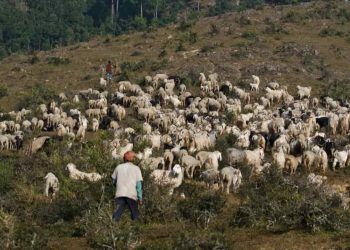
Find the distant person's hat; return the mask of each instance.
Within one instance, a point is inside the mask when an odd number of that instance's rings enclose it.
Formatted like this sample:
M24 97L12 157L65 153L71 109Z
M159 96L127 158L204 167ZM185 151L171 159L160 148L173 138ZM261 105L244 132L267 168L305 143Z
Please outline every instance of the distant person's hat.
M135 157L135 153L133 151L129 151L125 153L124 156L124 160L125 162L129 162L133 161Z

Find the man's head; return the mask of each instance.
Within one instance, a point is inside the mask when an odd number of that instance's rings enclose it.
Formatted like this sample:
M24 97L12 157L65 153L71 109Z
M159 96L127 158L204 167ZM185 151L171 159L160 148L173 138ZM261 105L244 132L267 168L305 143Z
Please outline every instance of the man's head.
M111 64L111 61L109 59L108 64Z
M125 153L124 156L124 162L131 162L133 161L135 157L135 153L133 151L129 151Z

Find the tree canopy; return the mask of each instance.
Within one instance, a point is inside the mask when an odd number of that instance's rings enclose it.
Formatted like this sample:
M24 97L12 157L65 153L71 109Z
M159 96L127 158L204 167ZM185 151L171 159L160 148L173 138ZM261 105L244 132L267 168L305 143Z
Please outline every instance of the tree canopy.
M177 20L178 14L185 11L194 12L200 11L201 0L2 0L0 3L0 58L17 51L25 51L46 50L57 46L68 45L73 43L87 40L90 36L94 35L111 34L115 35L131 29L143 29L150 26L156 26L165 25ZM216 4L209 11L209 15L215 15L238 9L236 5L236 0L216 0ZM241 8L252 7L262 4L266 2L270 4L285 4L298 2L301 0L241 0Z

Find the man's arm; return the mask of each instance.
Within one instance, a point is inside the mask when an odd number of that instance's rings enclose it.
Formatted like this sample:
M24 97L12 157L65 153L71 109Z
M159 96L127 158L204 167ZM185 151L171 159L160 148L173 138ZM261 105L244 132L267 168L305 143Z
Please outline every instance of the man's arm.
M142 181L137 181L136 185L137 197L139 201L142 201Z
M116 168L113 173L112 176L111 175L113 185L116 185L117 179L117 168Z

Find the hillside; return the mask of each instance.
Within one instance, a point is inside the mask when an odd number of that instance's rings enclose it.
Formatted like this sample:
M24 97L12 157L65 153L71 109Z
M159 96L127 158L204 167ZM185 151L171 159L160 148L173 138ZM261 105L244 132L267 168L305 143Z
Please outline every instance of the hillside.
M314 196L301 188L297 191L289 184L281 187L273 184L265 186L270 199L291 196L296 200L288 199L282 212L294 217L294 205L305 197L317 200L319 206L305 216L309 220L293 224L286 217L282 223L276 218L269 218L269 225L265 226L264 221L250 221L253 227L236 220L236 211L255 218L255 211L244 210L239 206L248 201L241 197L254 194L255 199L259 200L258 186L247 181L242 192L228 196L216 191L210 191L199 181L186 180L181 190L187 195L187 199L169 198L167 190L158 189L152 184L146 184L150 177L145 173L145 203L141 211L144 217L141 223L133 224L126 218L116 226L111 219L113 188L108 177L100 183L76 182L70 179L64 166L73 161L85 171L96 171L102 173L110 173L119 161L112 160L103 141L114 136L112 132L106 130L95 133L88 131L86 143L74 142L72 148L67 148L67 139L56 138L53 132L31 131L25 141L40 135L49 135L53 137L43 150L30 157L21 152L0 151L0 240L7 248L80 249L141 249L345 249L350 247L350 237L349 224L345 230L341 227L348 223L349 213L338 212L326 222L322 214L332 212L323 196ZM115 36L97 37L87 42L30 54L15 54L0 61L0 112L36 107L43 102L49 102L53 96L59 102L58 94L64 92L70 99L80 90L91 88L99 89L100 66L110 60L116 63L118 72L107 90L114 91L118 80L128 80L143 86L144 76L159 73L178 75L194 94L199 94L198 73L219 73L220 82L227 80L248 91L252 73L261 78L260 94L265 93L264 88L269 81L276 81L288 88L289 93L296 95L296 86L312 86L312 96L329 95L336 99L349 98L350 94L350 4L344 1L318 1L298 5L266 6L260 9L229 13L218 16L193 19L161 28ZM50 202L42 193L44 176L50 171L54 171L62 183L58 198ZM350 173L348 169L341 170L327 173L329 183L349 184ZM130 116L120 123L122 127L130 126L138 132L142 130L142 121ZM223 151L227 148L229 139L219 137L218 148ZM293 181L305 180L304 170L299 170ZM280 181L278 174L270 173L271 181ZM136 145L138 150L145 147L143 141ZM272 206L267 209L276 209L276 217L280 214L277 208ZM155 155L162 156L162 150L156 150ZM258 100L258 95L253 94L253 103ZM134 111L129 107L126 112L130 114ZM123 216L128 217L129 210Z
M6 110L15 108L18 99L26 93L30 87L37 83L54 88L55 92L79 90L97 83L99 75L98 66L110 59L120 65L125 62L132 62L131 69L124 69L133 81L140 81L144 75L164 72L194 79L200 72L217 72L225 80L229 80L236 84L244 86L244 82L253 72L260 75L263 83L273 79L292 89L297 85L313 85L315 93L324 94L337 81L349 81L349 72L347 66L347 58L349 58L349 5L342 2L332 3L321 2L305 4L301 6L290 6L266 7L262 10L251 10L240 13L232 13L216 17L200 19L196 24L185 23L181 26L171 26L162 29L128 34L116 37L101 38L69 47L60 48L47 52L40 52L35 55L34 64L28 63L33 59L33 55L20 55L12 56L0 62L0 84L8 88L9 95L0 100L1 107ZM69 64L56 66L47 62L52 57L61 57L69 60Z

